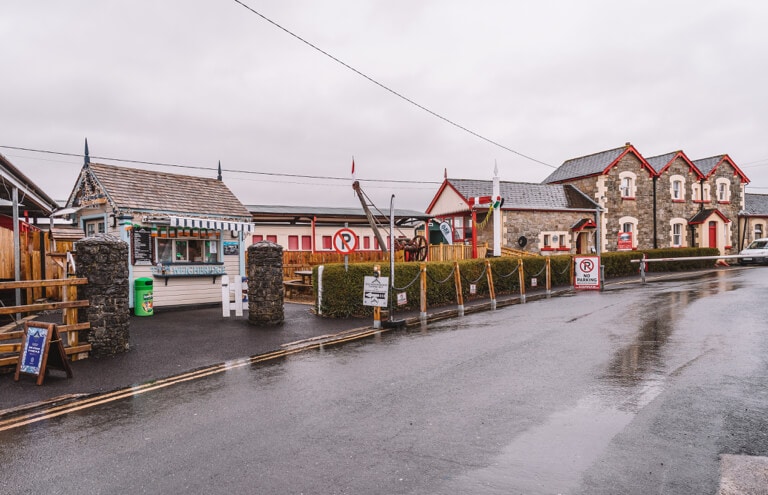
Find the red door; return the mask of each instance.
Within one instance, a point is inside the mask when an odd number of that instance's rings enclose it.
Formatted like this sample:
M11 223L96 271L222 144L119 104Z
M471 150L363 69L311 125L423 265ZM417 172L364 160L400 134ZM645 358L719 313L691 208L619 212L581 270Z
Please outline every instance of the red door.
M709 247L717 247L717 223L714 221L710 221L709 224Z

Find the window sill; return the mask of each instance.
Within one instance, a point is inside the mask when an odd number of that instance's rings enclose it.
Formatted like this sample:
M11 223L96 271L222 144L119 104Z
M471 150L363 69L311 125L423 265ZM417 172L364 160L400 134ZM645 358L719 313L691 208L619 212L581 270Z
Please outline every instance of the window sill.
M568 247L560 247L555 250L559 251L570 251L570 248Z
M672 199L672 203L685 203L685 200L683 199Z
M635 197L631 197L627 196L627 197L622 196L621 198L622 200L633 201L637 199Z
M729 204L732 202L728 201L720 201L719 199L718 203L721 204Z
M542 246L541 251L555 251L555 249L551 247L543 247Z

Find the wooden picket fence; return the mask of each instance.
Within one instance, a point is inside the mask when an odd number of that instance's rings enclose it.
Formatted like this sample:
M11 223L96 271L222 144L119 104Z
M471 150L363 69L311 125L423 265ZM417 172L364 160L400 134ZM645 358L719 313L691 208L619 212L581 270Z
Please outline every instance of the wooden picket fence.
M31 281L47 279L65 279L66 253L73 249L73 241L56 241L54 252L49 232L43 231L30 230L20 233L20 255L21 281ZM0 280L15 280L15 266L13 240L13 231L5 228L0 228ZM60 300L63 295L61 286L42 286L34 285L24 289L27 302L47 298Z
M57 326L57 330L64 340L65 351L72 361L87 358L92 346L83 342L80 333L90 329L90 322L78 323L78 308L89 306L89 300L77 300L77 286L87 284L87 278L67 278L54 280L40 280L9 282L0 282L0 290L12 290L19 289L42 293L50 289L58 289L62 295L61 300L52 302L39 302L16 306L0 306L0 318L8 317L9 323L0 327L0 367L15 366L18 362L23 334L23 323L36 317L34 313L51 310L61 310L63 323ZM14 315L21 316L18 320Z

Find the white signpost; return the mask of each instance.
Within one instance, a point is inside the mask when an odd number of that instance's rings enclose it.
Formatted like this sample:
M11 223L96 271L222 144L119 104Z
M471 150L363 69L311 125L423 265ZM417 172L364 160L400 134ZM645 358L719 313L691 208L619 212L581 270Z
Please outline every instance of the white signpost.
M389 277L384 277L364 276L364 288L363 292L364 298L363 303L365 306L386 307L388 302L388 287Z
M574 289L596 290L600 290L600 260L599 256L582 256L574 258Z

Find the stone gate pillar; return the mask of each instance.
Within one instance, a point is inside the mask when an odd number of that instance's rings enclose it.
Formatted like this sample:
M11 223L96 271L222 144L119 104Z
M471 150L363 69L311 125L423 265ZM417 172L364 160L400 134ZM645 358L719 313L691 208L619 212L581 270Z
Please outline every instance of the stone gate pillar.
M91 356L102 357L129 351L129 273L128 269L129 257L128 243L108 234L100 234L75 242L74 248L76 267L76 277L88 278L88 284L78 286L78 299L88 299L90 306L80 309L80 322L86 321L90 322L90 331L87 338L92 347Z
M248 249L248 279L249 323L256 325L274 325L281 324L284 320L283 252L283 248L279 245L268 241L262 241L252 245Z

